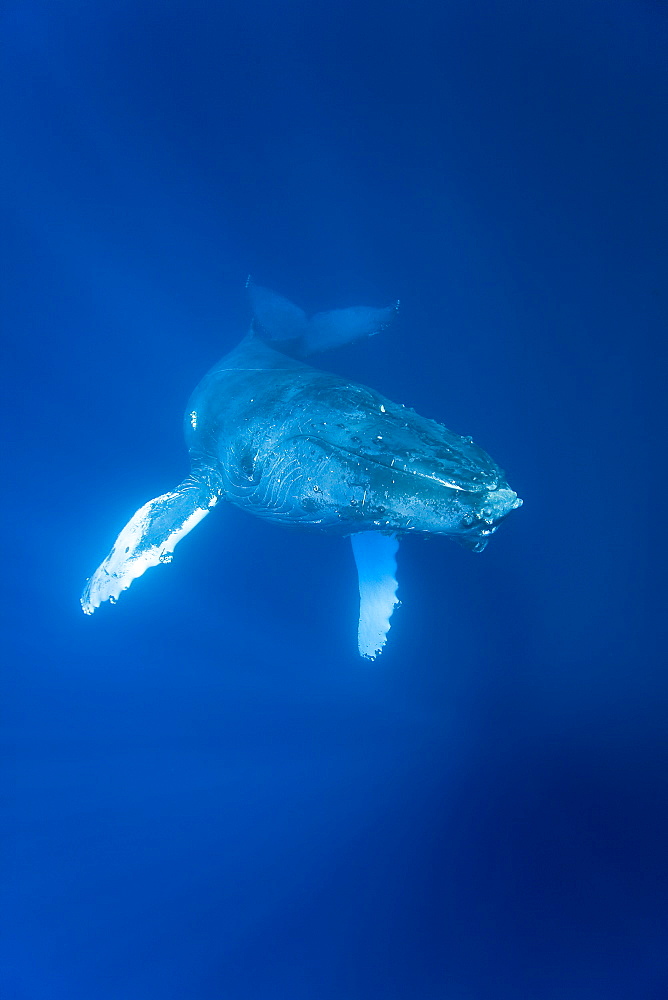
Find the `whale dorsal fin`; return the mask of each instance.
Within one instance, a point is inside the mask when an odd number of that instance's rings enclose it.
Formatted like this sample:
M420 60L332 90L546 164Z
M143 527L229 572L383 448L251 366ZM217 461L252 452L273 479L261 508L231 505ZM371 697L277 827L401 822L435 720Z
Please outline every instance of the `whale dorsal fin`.
M380 332L386 328L398 314L399 302L384 308L360 306L317 313L309 319L303 310L282 296L262 286L255 285L249 276L246 284L253 312L252 330L255 335L272 344L276 349L301 356L305 356L345 344Z
M361 656L373 660L382 652L390 626L390 619L395 607L399 603L396 597L397 586L396 575L396 554L399 544L395 534L386 534L376 531L363 531L350 536L358 572L360 601L360 608L358 632L358 647Z

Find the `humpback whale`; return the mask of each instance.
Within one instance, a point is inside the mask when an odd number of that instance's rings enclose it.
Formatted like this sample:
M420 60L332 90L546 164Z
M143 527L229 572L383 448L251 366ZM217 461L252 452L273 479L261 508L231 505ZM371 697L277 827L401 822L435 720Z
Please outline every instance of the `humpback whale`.
M121 531L109 554L86 584L80 603L89 616L106 600L112 602L150 567L171 561L175 545L223 500L257 516L284 525L349 536L357 568L360 599L358 646L361 655L373 660L383 649L396 601L396 555L400 537L411 534L448 536L479 553L504 518L522 503L490 456L472 441L365 386L312 367L304 359L313 354L384 330L395 318L399 303L385 308L355 307L307 315L299 306L249 280L247 284L253 314L249 333L203 377L187 403L184 428L192 471L175 489L144 504Z

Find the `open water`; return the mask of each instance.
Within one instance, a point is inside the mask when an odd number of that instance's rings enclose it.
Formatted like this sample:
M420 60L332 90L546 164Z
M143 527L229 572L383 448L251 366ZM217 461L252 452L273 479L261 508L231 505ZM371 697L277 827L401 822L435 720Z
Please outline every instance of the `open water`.
M665 433L668 14L660 0L470 0L359 1L5 0L0 11L3 390L2 820L0 993L4 1000L660 1000L668 995L667 743L668 677L665 660ZM181 430L183 407L202 373L237 342L249 323L243 286L248 273L310 310L401 301L400 319L387 333L318 358L323 367L367 384L474 439L500 463L523 501L480 556L445 541L406 540L399 553L399 608L385 653L371 665L356 652L357 587L352 553L346 540L287 531L222 506L180 544L172 566L153 569L118 601L87 619L78 607L81 588L130 514L188 472Z

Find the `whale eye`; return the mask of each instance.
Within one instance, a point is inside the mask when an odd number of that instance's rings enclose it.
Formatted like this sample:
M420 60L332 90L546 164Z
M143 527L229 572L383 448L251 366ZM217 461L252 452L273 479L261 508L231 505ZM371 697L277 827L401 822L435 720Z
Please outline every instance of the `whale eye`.
M246 452L239 458L239 467L241 471L247 478L252 479L254 471L254 465L253 458L250 452Z

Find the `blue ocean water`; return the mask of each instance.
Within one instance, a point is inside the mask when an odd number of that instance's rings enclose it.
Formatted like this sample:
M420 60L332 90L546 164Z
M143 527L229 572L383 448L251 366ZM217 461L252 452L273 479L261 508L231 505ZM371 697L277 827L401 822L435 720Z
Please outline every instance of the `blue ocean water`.
M2 263L5 429L2 723L1 996L7 1000L653 1000L668 996L667 769L663 504L665 498L666 138L668 15L659 0L521 0L307 3L6 0L0 12ZM399 608L384 655L369 665L356 652L357 583L350 545L340 539L288 532L232 509L218 509L179 546L172 566L152 570L117 603L86 619L77 603L83 585L133 511L188 472L180 422L188 395L205 370L236 343L249 323L243 288L248 273L311 310L402 301L400 320L382 335L322 356L321 366L363 382L474 439L495 457L524 501L479 556L444 541L406 540L399 554Z

